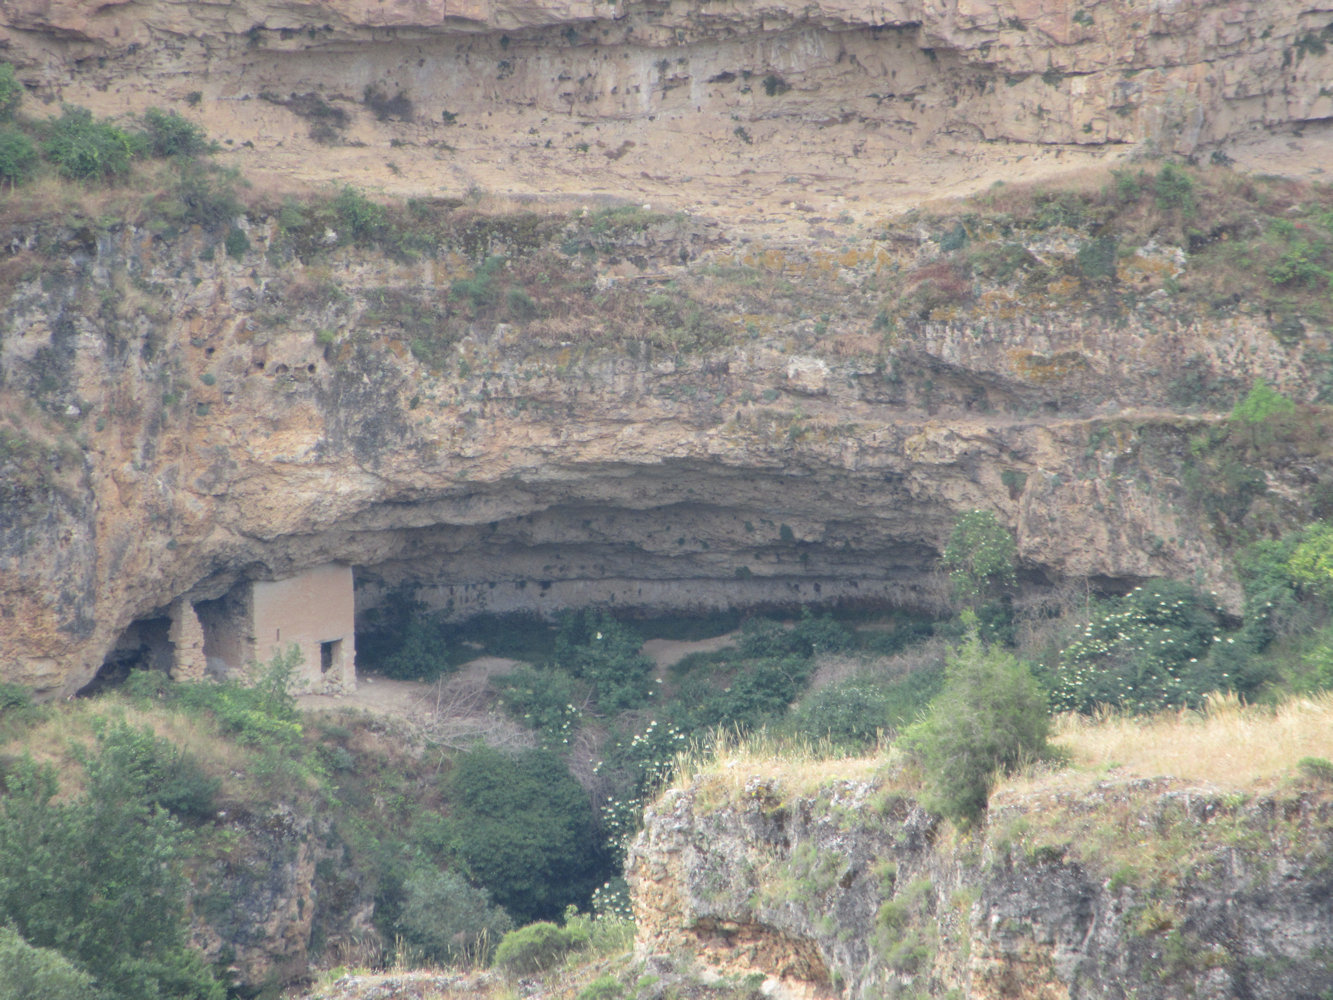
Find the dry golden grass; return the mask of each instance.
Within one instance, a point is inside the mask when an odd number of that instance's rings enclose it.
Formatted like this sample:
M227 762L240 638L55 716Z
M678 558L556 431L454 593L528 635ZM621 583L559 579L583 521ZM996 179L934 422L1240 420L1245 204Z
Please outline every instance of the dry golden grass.
M775 783L791 794L813 793L834 780L868 780L884 770L893 755L887 751L861 757L836 756L828 741L796 740L776 737L765 730L739 738L732 734L718 734L710 750L687 752L680 755L673 787L682 788L691 785L729 797L756 780Z
M106 183L85 183L64 179L53 172L41 174L30 182L8 193L3 212L7 221L31 223L56 218L67 220L81 218L94 220L115 219L141 224L154 215L154 202L175 186L174 166L167 161L143 160L135 163L131 172L125 179Z
M1054 770L1043 764L1001 781L994 791L1007 797L1037 792L1074 792L1108 779L1168 777L1230 791L1261 792L1276 787L1298 772L1298 762L1305 758L1333 759L1333 692L1288 701L1277 707L1243 705L1234 695L1213 695L1203 711L1180 710L1147 717L1062 715L1056 719L1052 742L1068 754L1066 765ZM911 778L896 751L887 746L866 757L836 757L827 743L781 739L762 732L743 739L720 737L710 751L682 754L673 787L693 786L729 800L754 780L774 783L790 794L812 793L832 781L876 779L911 784Z
M1020 793L1034 788L1071 787L1106 778L1169 777L1211 785L1224 790L1258 791L1275 786L1292 775L1301 759L1311 757L1333 758L1333 696L1333 692L1289 701L1276 707L1243 705L1234 695L1213 695L1203 711L1166 712L1144 718L1109 716L1090 718L1066 714L1057 719L1053 742L1070 754L1070 766L1058 772L1037 773L1008 780L1001 787Z

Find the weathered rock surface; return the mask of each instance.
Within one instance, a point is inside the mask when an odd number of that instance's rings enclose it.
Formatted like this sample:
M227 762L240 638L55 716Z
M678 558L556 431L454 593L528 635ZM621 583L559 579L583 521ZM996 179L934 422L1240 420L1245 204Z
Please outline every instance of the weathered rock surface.
M1177 477L1188 433L1204 418L1157 413L1167 369L1193 351L1225 349L1227 370L1241 381L1261 372L1298 394L1310 392L1302 366L1260 325L1229 324L1229 342L1205 332L1150 333L1132 323L1090 339L1081 324L996 324L983 339L963 325L926 324L897 348L891 379L875 356L795 356L764 337L704 352L649 355L533 343L533 328L478 329L458 344L458 372L419 364L376 306L389 293L443 298L436 266L342 253L311 271L267 257L259 224L252 253L237 263L188 238L165 242L132 227L112 229L85 243L78 233L44 233L67 242L53 270L49 251L25 251L35 270L10 295L0 381L31 418L11 440L14 500L6 505L0 580L0 663L7 678L67 693L87 682L130 622L161 616L175 599L216 600L240 579L271 578L335 560L356 566L365 592L406 579L425 584L458 612L528 608L545 612L593 602L629 607L687 608L860 597L930 603L933 562L958 510L993 507L1014 527L1033 582L1198 574L1221 591L1231 586L1219 546L1183 499ZM1052 354L1077 345L1085 364L1066 379L1028 371L1033 349ZM297 296L315 273L338 288L339 312ZM37 231L15 231L15 244L36 246ZM337 342L319 343L331 325Z
M216 601L241 579L273 578L328 561L355 565L363 598L406 579L455 612L582 605L676 608L860 598L928 604L939 598L931 567L959 510L993 508L1016 533L1029 586L1190 576L1237 604L1220 540L1181 478L1205 415L1171 416L1168 386L1202 373L1244 385L1261 376L1302 401L1318 392L1307 361L1326 347L1327 330L1309 329L1300 348L1276 338L1263 315L1181 322L1165 303L1117 320L1029 312L1012 296L984 315L920 322L890 338L872 326L877 275L913 253L851 227L925 192L935 176L980 185L1006 160L1017 175L1065 168L1064 149L1144 144L1188 153L1255 129L1316 122L1331 115L1328 10L1308 3L924 3L866 5L301 3L17 3L0 14L0 57L14 61L36 97L81 101L104 113L177 102L262 172L374 184L419 194L466 189L658 196L740 224L740 228L669 219L599 250L571 225L572 256L592 250L576 303L519 323L465 322L450 289L492 252L523 258L522 236L491 234L454 254L410 262L347 246L331 228L296 255L281 246L276 218L238 219L253 249L233 262L212 233L127 223L16 221L5 229L0 393L12 418L0 457L0 675L56 694L82 687L133 621L166 620L172 601ZM739 267L788 279L806 298L777 315L742 281L706 286L693 315L668 317L654 347L623 344L601 300L637 283L636 313L671 313L673 282ZM1319 470L1292 464L1265 472L1268 504L1309 517ZM412 352L444 322L464 331L427 365ZM679 347L695 321L714 331L711 342ZM776 226L754 242L750 223Z
M730 972L763 972L815 990L840 988L847 997L910 996L1119 998L1123 997L1314 998L1333 986L1333 878L1327 861L1333 842L1333 807L1318 790L1245 798L1162 780L1100 783L1091 792L1039 794L996 802L986 827L970 838L944 837L932 818L886 781L838 780L806 793L784 789L783 780L754 777L729 795L706 783L669 793L651 808L628 864L642 953L692 953ZM1092 820L1100 840L1070 839L1059 818L1070 814Z
M1123 0L978 0L787 3L701 2L485 2L248 0L224 4L145 0L95 4L16 0L0 16L0 52L40 94L110 112L177 104L254 162L298 177L379 184L396 191L461 193L474 185L497 192L645 198L769 226L781 219L805 228L792 205L814 198L822 209L872 216L882 205L1069 167L1077 156L1140 146L1189 155L1271 130L1297 128L1280 153L1317 164L1333 111L1333 11L1312 0L1195 1L1145 4Z
M992 508L1016 533L1027 586L1125 583L1156 575L1194 578L1236 603L1225 547L1187 475L1191 436L1218 418L1167 410L1170 385L1188 371L1223 374L1241 386L1262 375L1297 399L1312 399L1317 387L1306 364L1328 335L1312 329L1301 345L1279 343L1261 316L1180 325L1149 311L1108 323L1071 315L912 324L885 348L869 328L886 247L850 254L820 282L807 276L796 309L863 299L871 304L824 329L803 312L764 318L768 334L724 304L713 319L737 330L719 346L676 350L615 341L594 288L605 261L555 265L586 269L582 306L520 324L466 323L447 289L474 266L465 257L399 262L363 248L338 248L304 262L277 254L274 221L250 221L251 250L235 261L205 232L163 238L131 225L91 233L46 222L18 224L5 235L15 274L4 311L0 385L16 416L3 439L7 500L0 512L0 677L67 694L87 683L132 622L164 619L175 600L215 601L241 580L270 579L334 561L354 566L363 606L383 587L409 581L454 613L521 608L545 613L590 603L655 610L857 599L930 605L940 597L934 562L959 511ZM632 273L688 275L735 255L721 239L695 246L693 223L671 219L637 236ZM1320 471L1298 457L1267 470L1266 505L1308 521ZM430 365L412 355L420 315L430 331L452 322L460 338ZM789 248L781 266L820 273L824 258ZM751 286L704 286L692 295L747 297ZM647 293L633 309L660 310L673 299Z

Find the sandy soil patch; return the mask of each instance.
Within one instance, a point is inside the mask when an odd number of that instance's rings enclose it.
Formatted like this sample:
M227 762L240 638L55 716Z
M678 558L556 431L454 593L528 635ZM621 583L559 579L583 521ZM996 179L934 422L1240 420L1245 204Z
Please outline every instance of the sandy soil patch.
M653 660L660 672L674 665L688 655L699 652L712 652L735 644L738 633L731 632L726 634L706 639L689 641L666 639L651 639L644 643L641 651Z

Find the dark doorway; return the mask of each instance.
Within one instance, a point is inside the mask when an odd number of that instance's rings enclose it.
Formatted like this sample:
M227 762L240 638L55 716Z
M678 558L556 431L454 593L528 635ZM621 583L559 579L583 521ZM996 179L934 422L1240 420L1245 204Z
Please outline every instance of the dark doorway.
M326 674L341 660L341 640L325 641L320 643L320 662L321 674Z

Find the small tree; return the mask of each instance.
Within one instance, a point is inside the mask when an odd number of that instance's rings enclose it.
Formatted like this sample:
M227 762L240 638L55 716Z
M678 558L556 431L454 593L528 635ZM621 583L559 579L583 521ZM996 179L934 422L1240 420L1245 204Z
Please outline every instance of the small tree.
M1322 522L1316 522L1306 527L1301 534L1300 538L1286 565L1292 580L1299 586L1314 593L1327 596L1333 595L1333 525Z
M144 112L143 119L148 148L152 156L162 158L177 156L190 157L206 152L209 147L207 136L202 128L177 113L153 107Z
M69 801L57 801L55 773L26 758L5 776L4 794L0 796L0 921L7 922L33 947L55 950L94 976L105 1000L222 1000L225 993L197 952L189 947L186 902L188 886L183 869L183 836L178 823L146 793L144 776L126 745L114 746L103 739L85 762L84 792Z
M586 905L590 892L604 877L604 861L590 802L585 792L560 758L547 750L525 750L511 755L482 745L457 757L445 787L451 806L447 833L455 854L475 881L485 887L517 922L555 917L569 904Z
M974 604L994 597L1001 588L1014 585L1016 578L1016 545L1012 535L991 511L973 510L960 516L951 533L942 556L942 563L949 572L956 597L967 604Z
M97 1000L98 995L93 978L56 951L32 946L11 928L0 926L0 1000Z
M1046 696L1027 665L995 645L986 649L978 634L974 615L963 616L971 628L967 639L948 656L944 691L932 702L927 715L904 734L903 745L923 768L925 785L921 804L965 827L973 825L985 811L996 774L1009 773L1023 762L1045 754L1050 721Z
M23 85L17 79L13 66L8 63L0 63L0 122L10 121L15 117L24 93Z
M503 910L492 903L489 893L471 885L459 873L423 867L410 875L404 886L404 905L395 925L404 942L428 961L453 964L484 964L490 952L512 926L511 920Z
M38 160L38 153L32 141L22 132L17 129L8 127L0 127L0 184L7 182L11 188L28 180Z
M588 945L590 936L586 927L580 924L570 924L562 927L548 921L541 921L524 926L505 935L495 955L495 966L512 975L532 975L550 968L562 960L572 951L582 950Z
M1273 416L1293 413L1296 405L1289 399L1278 392L1263 379L1257 379L1244 399L1237 403L1233 409L1231 419L1250 425L1263 423Z

